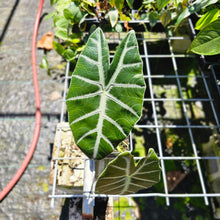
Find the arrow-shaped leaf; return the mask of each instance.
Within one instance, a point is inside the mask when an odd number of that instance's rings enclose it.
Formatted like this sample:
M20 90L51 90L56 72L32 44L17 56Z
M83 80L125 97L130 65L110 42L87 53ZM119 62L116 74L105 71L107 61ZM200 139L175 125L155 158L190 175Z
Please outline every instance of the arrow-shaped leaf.
M159 182L160 178L160 174L161 170L159 164L159 160L156 154L153 149L149 149L148 155L140 160L136 167L133 156L128 152L124 152L120 154L117 158L110 162L101 174L98 179L96 185L96 189L97 193L104 194L117 194L122 195L136 193L138 190L148 188L155 184Z
M69 121L73 134L76 143L88 157L96 159L101 159L111 153L118 144L127 137L134 124L138 121L141 115L145 85L142 69L142 61L139 54L137 42L134 31L130 31L119 45L111 65L109 65L109 51L107 42L101 29L97 28L90 37L78 60L75 70L73 74L69 90L66 101L69 115Z

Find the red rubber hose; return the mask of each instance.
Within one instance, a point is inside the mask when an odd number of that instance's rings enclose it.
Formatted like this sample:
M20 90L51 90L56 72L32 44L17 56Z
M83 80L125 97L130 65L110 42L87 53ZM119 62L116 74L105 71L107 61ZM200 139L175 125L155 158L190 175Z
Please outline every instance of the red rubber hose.
M35 126L34 133L30 147L28 152L25 158L20 167L14 176L5 188L1 191L0 196L0 202L3 200L15 185L23 174L29 163L31 159L36 148L40 132L41 120L40 101L40 97L38 81L37 73L36 56L36 44L37 36L40 20L44 0L40 0L39 7L38 9L33 32L32 41L32 63L33 81L35 96L35 104L36 108L35 117Z

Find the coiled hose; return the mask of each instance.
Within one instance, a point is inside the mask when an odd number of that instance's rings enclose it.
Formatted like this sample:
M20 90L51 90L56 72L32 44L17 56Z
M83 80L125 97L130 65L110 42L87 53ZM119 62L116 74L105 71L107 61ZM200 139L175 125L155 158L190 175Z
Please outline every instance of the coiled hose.
M33 136L31 144L28 152L25 158L20 167L14 176L10 181L6 187L1 191L0 196L0 203L3 200L15 185L23 174L29 163L31 159L36 148L39 137L40 131L41 121L40 100L40 96L39 89L37 72L36 55L36 43L39 26L44 0L40 0L40 1L34 26L32 40L32 65L33 81L35 97L35 104L36 108L35 117L35 127Z

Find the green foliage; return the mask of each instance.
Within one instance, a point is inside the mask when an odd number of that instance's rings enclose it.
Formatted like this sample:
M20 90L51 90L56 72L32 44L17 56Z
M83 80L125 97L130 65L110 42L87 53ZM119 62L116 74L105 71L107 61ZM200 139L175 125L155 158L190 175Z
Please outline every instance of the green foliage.
M213 9L207 12L198 20L196 24L195 29L200 30L201 30L209 24L214 21L217 20L217 19L219 15L220 10L216 8L214 9Z
M171 1L169 0L157 0L157 6L158 10L160 10L166 6L167 6L167 4Z
M153 27L154 27L159 19L159 15L157 11L151 11L149 14L149 18L150 26Z
M159 164L159 160L153 149L149 149L148 155L140 160L136 166L134 160L133 156L128 152L124 152L118 155L115 159L110 162L99 177L96 184L96 190L98 193L117 194L122 195L134 193L141 189L149 188L156 183L160 181L160 174L161 170Z
M141 115L145 85L142 70L142 61L139 54L138 47L134 31L129 32L118 47L111 65L109 65L109 49L103 33L101 29L97 28L91 35L86 45L79 58L73 74L69 90L66 101L68 109L70 126L77 145L88 157L96 159L101 159L111 153L118 144L127 137L131 129L139 119Z
M179 24L180 24L182 20L188 17L192 14L199 11L199 10L217 2L219 1L217 0L206 0L200 1L202 0L197 0L191 4L179 15L175 25L176 27L177 28Z
M117 9L113 9L108 12L110 13L108 13L111 25L113 27L117 24L118 18L118 10Z
M217 19L217 20L209 24L204 28L201 30L197 36L193 41L191 45L191 51L198 54L207 55L215 55L220 53L220 19Z

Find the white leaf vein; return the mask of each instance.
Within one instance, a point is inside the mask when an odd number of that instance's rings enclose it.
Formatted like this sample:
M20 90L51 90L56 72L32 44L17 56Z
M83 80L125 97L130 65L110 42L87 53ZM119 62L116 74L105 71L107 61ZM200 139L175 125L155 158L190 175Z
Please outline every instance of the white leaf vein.
M111 164L110 166L114 168L118 168L117 169L125 171L125 168L124 168Z
M98 131L97 130L96 128L94 129L93 129L83 134L78 140L76 144L77 144L82 140L89 135L94 133Z
M104 118L113 125L126 137L127 136L124 131L122 127L115 121L111 118L109 116L105 115Z
M122 68L125 68L138 66L142 64L142 62L136 62L138 63L132 63L124 64L120 67Z
M124 181L124 177L123 179L121 179L117 181L115 181L115 180L110 182L106 184L104 184L101 186L99 186L99 189L105 188L110 186L113 185L120 183ZM124 186L120 184L120 188L122 186Z
M113 145L106 136L102 135L101 134L101 138L102 138L111 146L112 150L114 150L114 146Z
M72 121L70 125L70 126L75 123L82 120L90 117L95 115L99 113L99 110L94 110L96 111L93 111L82 116L77 118L77 119Z
M98 62L95 60L83 54L82 55L81 53L80 58L83 58L88 62L94 65L98 65Z
M72 75L72 77L79 79L85 82L90 84L99 86L101 89L101 86L97 81L86 78L78 75Z
M135 110L134 110L129 106L121 101L115 97L108 93L107 96L107 97L116 103L120 105L124 108L131 112L133 114L137 117L139 118L139 117Z
M98 92L87 94L81 96L77 96L73 97L67 99L66 101L71 101L84 99L91 98L95 97L102 94L102 91L98 91Z
M127 84L119 83L115 83L111 85L113 86L112 87L127 88L142 88L144 87L136 84Z

